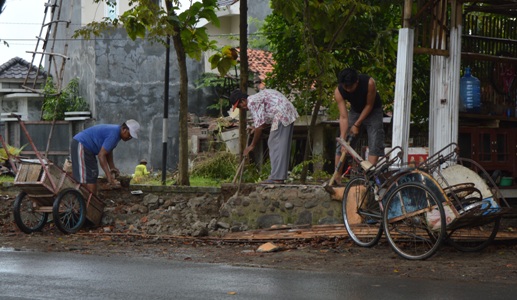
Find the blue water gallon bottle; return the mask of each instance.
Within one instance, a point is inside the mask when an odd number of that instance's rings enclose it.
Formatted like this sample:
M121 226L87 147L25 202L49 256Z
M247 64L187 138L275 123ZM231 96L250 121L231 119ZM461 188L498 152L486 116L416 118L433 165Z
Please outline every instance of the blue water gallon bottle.
M460 111L462 112L479 113L481 109L480 98L481 95L480 90L480 82L478 78L472 76L470 67L466 67L464 76L460 80Z

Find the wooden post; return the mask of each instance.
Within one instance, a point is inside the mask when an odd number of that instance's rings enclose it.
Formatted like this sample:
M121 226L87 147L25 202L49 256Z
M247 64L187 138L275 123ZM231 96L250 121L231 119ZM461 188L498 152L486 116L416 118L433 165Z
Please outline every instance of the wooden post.
M409 28L409 22L411 15L411 10L412 0L406 0L404 10L404 28L399 29L399 37L397 57L397 68L395 88L392 139L392 147L400 146L404 153L408 153L408 146L410 122L410 114L411 108L413 56L414 40L414 29ZM404 155L403 161L407 160L407 155Z
M432 39L443 39L442 43L435 40L433 44L440 45L442 50L448 46L449 56L432 56L431 59L430 105L429 122L429 155L432 155L447 145L458 140L459 104L459 91L461 51L461 39L462 27L461 22L462 4L455 0L451 1L451 28L449 37L444 36L435 31L436 35ZM436 11L447 10L446 4L435 6ZM449 45L445 44L449 39ZM435 24L435 26L440 26L440 24Z

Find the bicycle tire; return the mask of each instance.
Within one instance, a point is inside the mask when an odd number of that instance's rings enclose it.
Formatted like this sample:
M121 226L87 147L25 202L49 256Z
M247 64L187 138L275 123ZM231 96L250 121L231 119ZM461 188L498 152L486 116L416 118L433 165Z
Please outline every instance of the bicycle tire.
M358 245L364 247L372 247L378 243L382 235L382 217L379 204L375 200L373 187L368 183L364 177L355 177L348 182L343 195L342 204L342 209L343 221L350 238Z
M444 209L442 203L439 199L428 187L421 183L417 182L408 182L397 187L389 196L384 209L383 222L384 230L387 238L393 250L400 256L406 259L413 260L423 260L428 258L435 254L446 236L446 222Z

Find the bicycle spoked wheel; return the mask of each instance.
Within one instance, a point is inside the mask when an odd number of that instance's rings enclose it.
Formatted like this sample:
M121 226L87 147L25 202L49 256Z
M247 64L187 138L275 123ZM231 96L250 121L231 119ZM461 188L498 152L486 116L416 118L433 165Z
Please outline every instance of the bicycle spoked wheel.
M397 187L390 195L386 202L384 212L383 223L386 236L392 248L397 254L407 259L414 260L422 260L428 258L434 254L442 243L446 233L446 223L444 209L442 204L434 193L429 188L422 184L417 182L408 182Z
M350 237L357 245L365 247L371 247L377 244L381 237L382 233L382 229L381 214L379 204L375 200L373 188L367 182L364 177L355 177L349 181L344 192L342 202L342 212L344 224Z
M492 243L496 236L500 226L501 216L494 216L493 218L485 217L486 221L484 224L478 224L474 226L452 230L448 233L447 242L457 250L465 252L474 252L482 250Z

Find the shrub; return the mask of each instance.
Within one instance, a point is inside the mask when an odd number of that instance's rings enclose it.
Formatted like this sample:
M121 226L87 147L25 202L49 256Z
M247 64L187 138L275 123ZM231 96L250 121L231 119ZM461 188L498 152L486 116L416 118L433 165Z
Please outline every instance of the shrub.
M42 119L47 121L56 120L64 120L65 115L64 113L68 111L84 111L89 109L87 104L83 97L79 96L79 89L78 78L72 79L65 88L59 93L54 84L52 77L48 77L44 90L45 97L42 108Z

